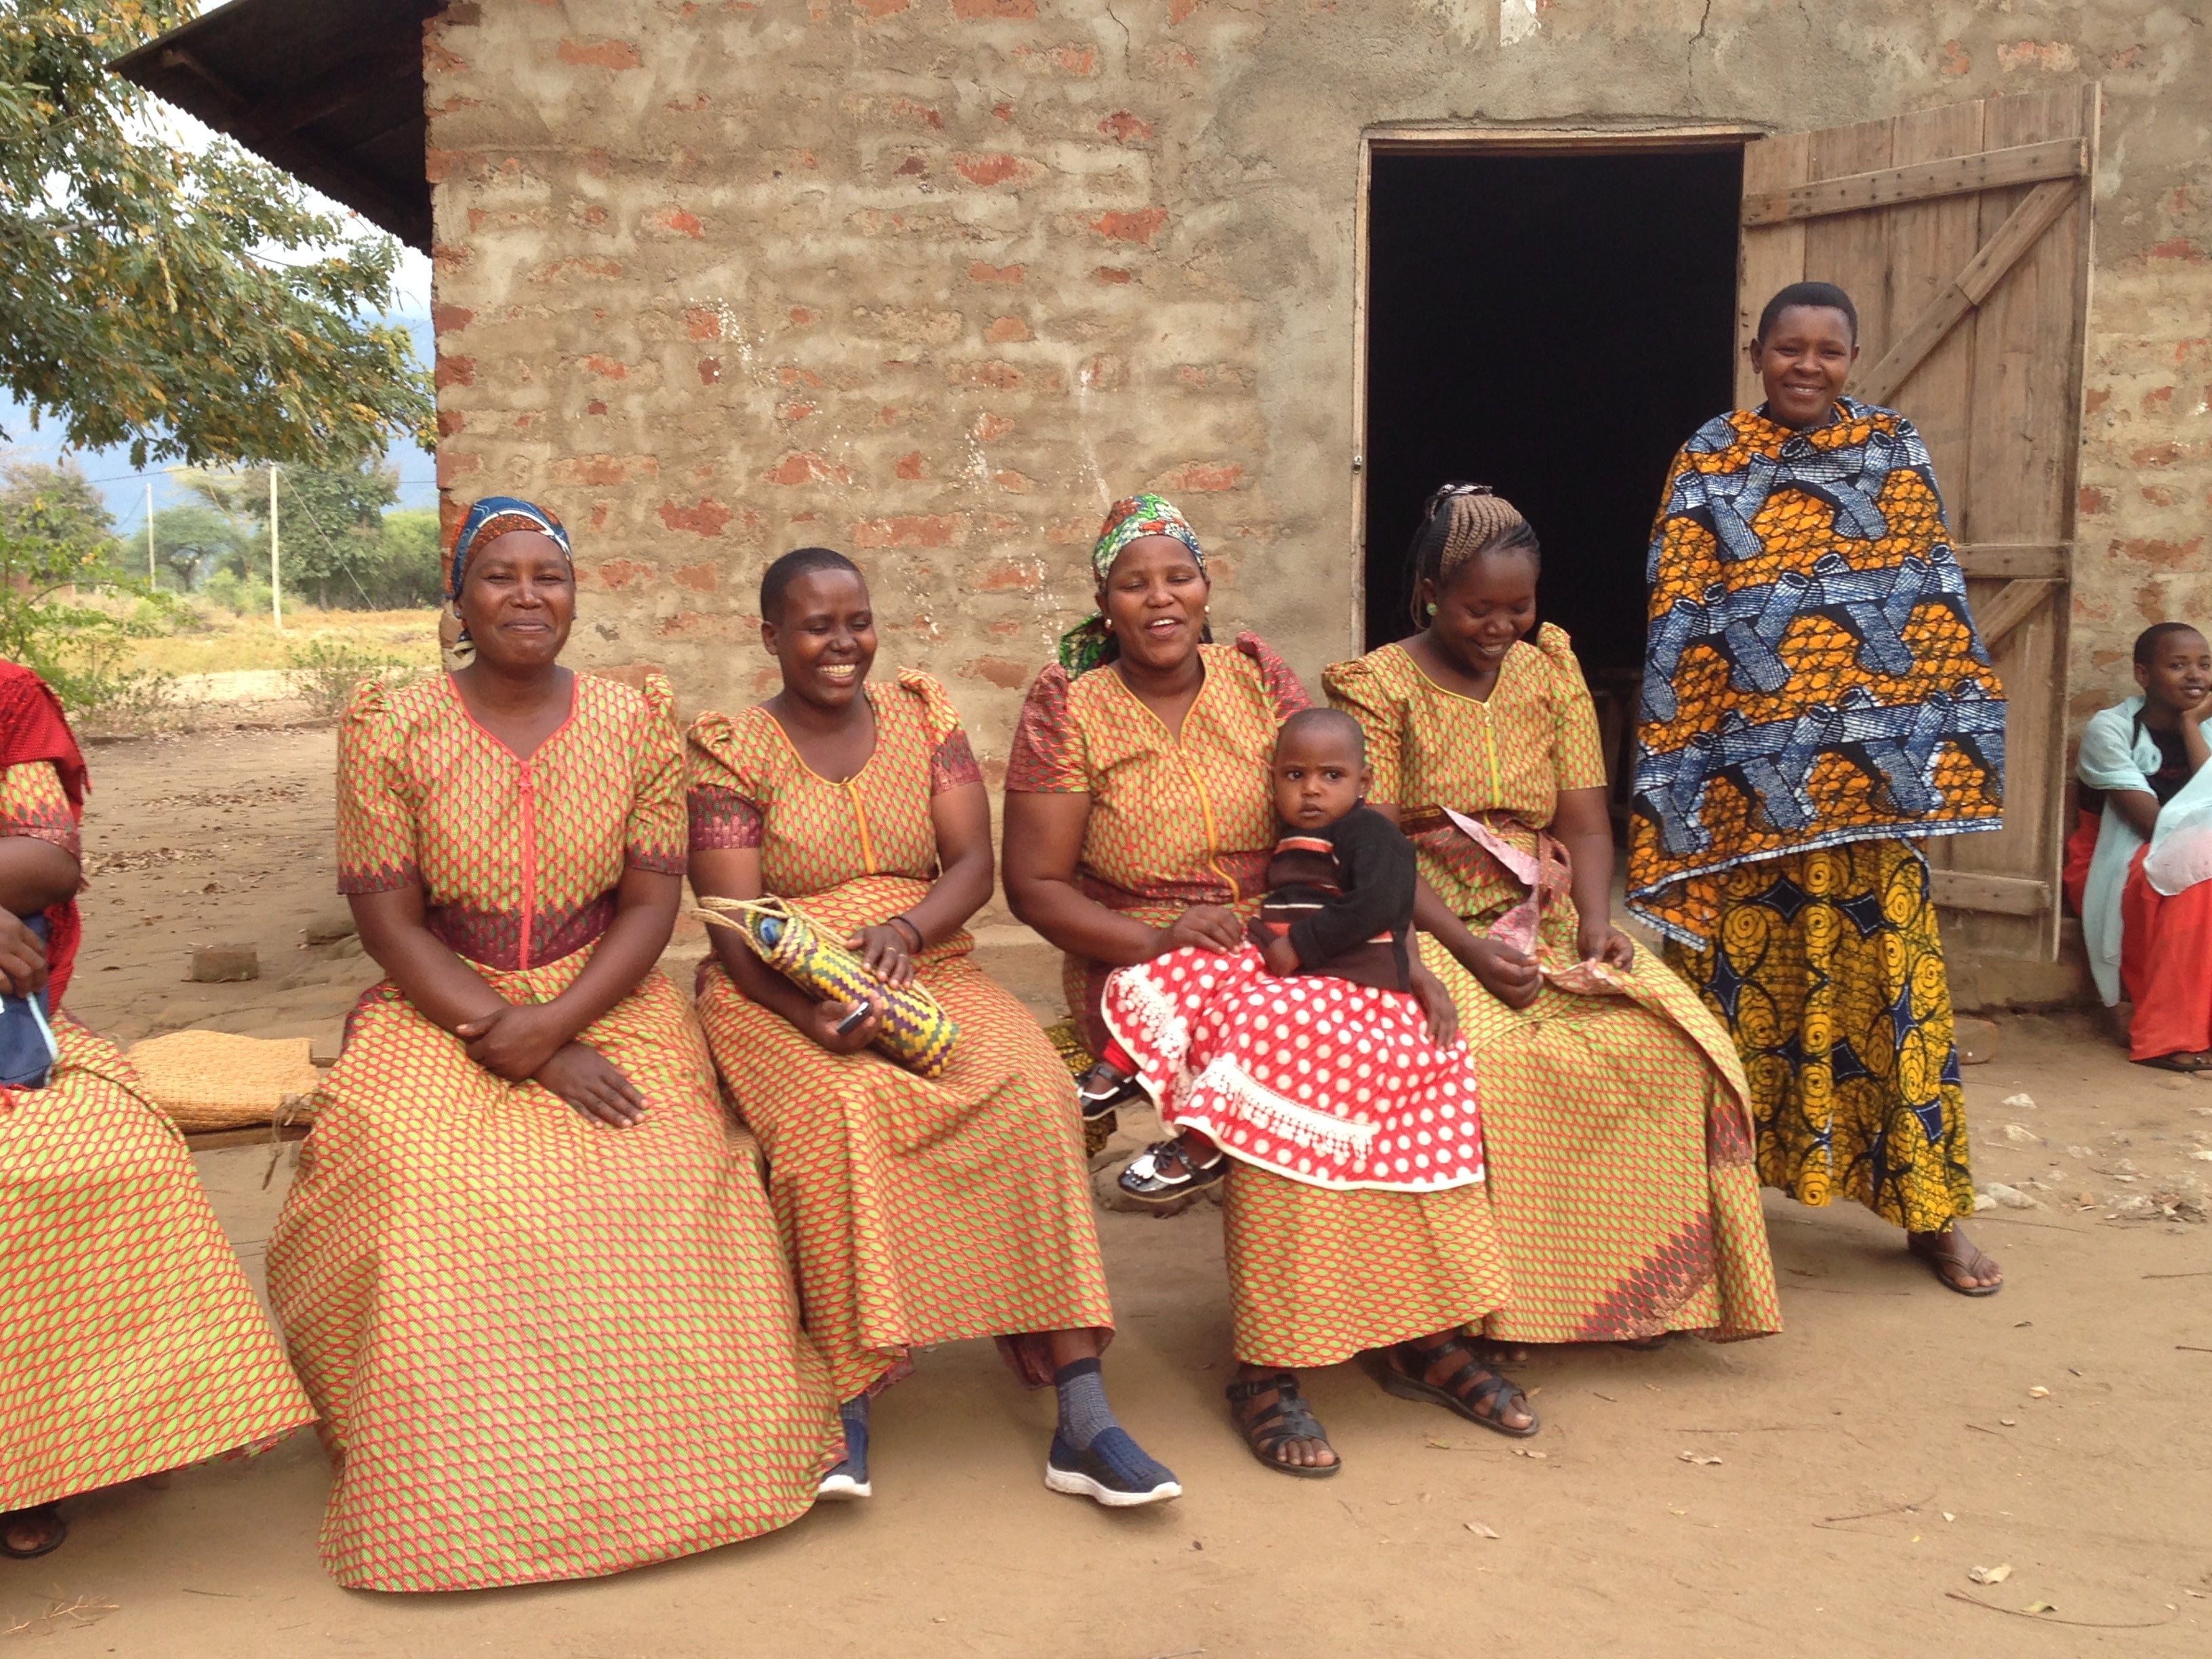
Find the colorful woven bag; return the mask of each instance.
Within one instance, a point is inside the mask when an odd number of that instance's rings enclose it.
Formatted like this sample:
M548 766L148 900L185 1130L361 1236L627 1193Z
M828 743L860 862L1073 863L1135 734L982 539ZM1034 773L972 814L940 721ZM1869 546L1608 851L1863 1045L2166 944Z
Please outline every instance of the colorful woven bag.
M823 938L804 913L775 897L746 902L708 897L694 913L708 923L734 928L763 961L802 990L819 1000L870 1004L881 1013L881 1024L871 1046L927 1079L939 1077L949 1066L958 1031L955 1022L919 982L896 988L874 975L854 953Z

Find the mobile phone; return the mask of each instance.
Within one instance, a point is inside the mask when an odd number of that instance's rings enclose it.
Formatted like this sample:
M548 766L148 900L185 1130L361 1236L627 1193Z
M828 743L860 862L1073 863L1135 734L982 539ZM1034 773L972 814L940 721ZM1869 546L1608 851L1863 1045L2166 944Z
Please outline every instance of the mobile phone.
M862 1001L834 1028L836 1034L842 1036L849 1034L865 1021L873 1011L871 1004Z

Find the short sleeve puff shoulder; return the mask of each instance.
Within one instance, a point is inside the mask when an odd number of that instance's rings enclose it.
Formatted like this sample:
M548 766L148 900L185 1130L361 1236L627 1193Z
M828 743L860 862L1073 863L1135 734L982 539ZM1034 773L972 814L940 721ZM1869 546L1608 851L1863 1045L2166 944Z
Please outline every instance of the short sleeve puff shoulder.
M930 793L933 796L951 789L982 782L981 775L959 713L940 680L921 670L904 669L899 672L896 680L899 692L918 706L930 755Z
M1070 710L1070 677L1066 668L1055 662L1042 671L1025 696L1010 749L1006 787L1010 793L1088 793L1090 784L1084 741Z
M406 719L398 705L416 688L395 689L374 678L361 683L339 725L337 788L338 890L346 896L391 891L421 884L415 809L405 775Z
M1393 806L1403 804L1403 749L1407 726L1403 676L1394 678L1370 655L1330 665L1322 673L1323 690L1330 706L1352 715L1363 727L1370 778L1369 797L1374 802Z
M1551 669L1553 720L1553 766L1559 791L1605 787L1607 779L1605 758L1593 701L1567 631L1553 623L1540 624L1534 642Z

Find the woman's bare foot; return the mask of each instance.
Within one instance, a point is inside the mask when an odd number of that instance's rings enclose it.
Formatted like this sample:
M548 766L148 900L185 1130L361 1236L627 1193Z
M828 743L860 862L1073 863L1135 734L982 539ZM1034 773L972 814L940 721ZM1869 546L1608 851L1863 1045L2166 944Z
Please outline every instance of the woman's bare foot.
M1976 1247L1956 1225L1938 1232L1908 1232L1908 1249L1928 1265L1942 1284L1958 1293L1972 1296L1990 1296L2001 1288L2004 1279L1999 1263Z

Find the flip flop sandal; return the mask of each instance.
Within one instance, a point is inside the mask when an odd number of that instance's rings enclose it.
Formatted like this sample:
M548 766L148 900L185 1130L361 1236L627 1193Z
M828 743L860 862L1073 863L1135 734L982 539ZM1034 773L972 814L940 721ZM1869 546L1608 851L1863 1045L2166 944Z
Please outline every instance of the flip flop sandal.
M2141 1060L2133 1062L2142 1066L2191 1075L2212 1073L2212 1060L2196 1054L2179 1053Z
M1226 1175L1229 1159L1217 1147L1212 1163L1199 1166L1186 1163L1177 1140L1170 1139L1155 1143L1129 1163L1117 1178L1117 1186L1127 1195L1146 1203L1166 1204L1217 1183ZM1178 1175L1163 1174L1162 1165L1171 1158L1184 1171Z
M1940 1255L1915 1245L1908 1244L1908 1252L1923 1261L1942 1286L1962 1296L1978 1297L1992 1296L2004 1287L2002 1279L1993 1285L1982 1285L1961 1284L1953 1279L1945 1268L1954 1267L1970 1272L1975 1260L1990 1260L1976 1247L1972 1247L1975 1256L1965 1262L1948 1254Z
M1386 1391L1398 1397L1439 1405L1469 1421L1511 1437L1524 1438L1537 1434L1541 1423L1532 1412L1529 1424L1517 1428L1504 1422L1499 1413L1516 1399L1525 1410L1527 1397L1516 1385L1488 1368L1457 1339L1426 1350L1408 1341L1394 1345L1383 1358L1379 1381ZM1462 1361L1441 1385L1426 1381L1426 1370L1441 1355L1455 1351ZM1477 1374L1487 1380L1473 1383L1471 1401L1461 1393Z
M1336 1450L1302 1398L1295 1373L1282 1371L1265 1378L1230 1383L1224 1392L1232 1408L1232 1419L1255 1459L1269 1468L1296 1478L1313 1480L1334 1477L1343 1467L1341 1457L1327 1465L1298 1465L1283 1462L1274 1454L1293 1440L1311 1439ZM1233 1411L1272 1389L1277 1397L1271 1406L1248 1418Z
M1086 1124L1114 1115L1121 1104L1145 1097L1145 1091L1135 1078L1118 1078L1096 1066L1079 1082L1079 1097L1083 1117Z
M27 1560L43 1557L58 1548L67 1537L67 1524L55 1505L46 1504L0 1516L0 1553L15 1559ZM23 1550L8 1542L5 1534L9 1528L27 1522L43 1525L49 1529L46 1541L35 1547Z

